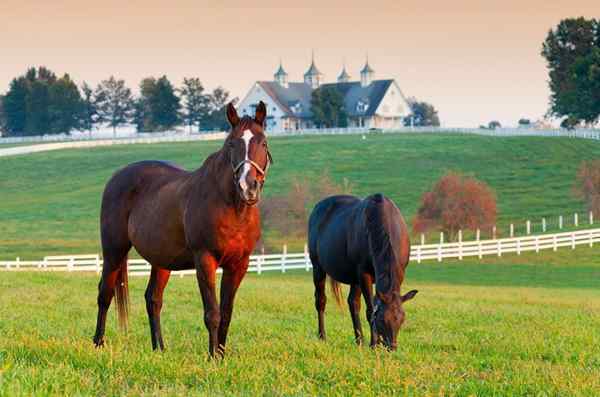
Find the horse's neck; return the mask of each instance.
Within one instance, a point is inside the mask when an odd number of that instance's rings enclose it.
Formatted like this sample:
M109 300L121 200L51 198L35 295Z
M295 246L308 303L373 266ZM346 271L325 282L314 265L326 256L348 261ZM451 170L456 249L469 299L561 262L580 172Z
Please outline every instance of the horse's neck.
M200 168L192 172L192 176L189 181L191 188L192 195L204 195L206 189L213 189L212 193L216 196L215 205L221 205L227 208L234 209L243 214L241 210L243 205L236 190L235 185L233 170L230 162L224 151L221 149L208 157Z

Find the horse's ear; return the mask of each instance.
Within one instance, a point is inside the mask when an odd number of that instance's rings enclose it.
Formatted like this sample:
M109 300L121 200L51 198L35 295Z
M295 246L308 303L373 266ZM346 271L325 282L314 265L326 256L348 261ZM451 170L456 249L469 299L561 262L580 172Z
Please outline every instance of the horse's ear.
M262 126L264 126L264 122L266 118L267 114L266 104L262 101L260 101L256 108L255 116L254 118L256 122Z
M402 296L401 298L403 303L414 298L418 292L418 290L412 290Z
M230 102L227 106L227 116L228 120L232 127L234 127L238 124L240 120L236 110L233 104L233 102Z

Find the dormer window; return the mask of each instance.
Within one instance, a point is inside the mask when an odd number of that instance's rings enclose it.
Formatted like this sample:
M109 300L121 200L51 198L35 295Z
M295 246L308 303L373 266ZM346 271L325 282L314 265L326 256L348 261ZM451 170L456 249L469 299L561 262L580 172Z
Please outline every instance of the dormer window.
M369 104L369 103L368 99L362 99L358 101L356 109L357 113L364 113L368 110Z
M299 102L297 102L290 107L290 108L294 114L300 114L302 111L302 104Z

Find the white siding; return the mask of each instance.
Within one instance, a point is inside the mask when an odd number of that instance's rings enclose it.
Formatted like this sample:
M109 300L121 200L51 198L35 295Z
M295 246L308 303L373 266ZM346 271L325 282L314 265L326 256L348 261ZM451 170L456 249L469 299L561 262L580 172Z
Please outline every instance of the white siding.
M237 106L238 113L241 118L245 115L254 116L255 108L259 101L263 101L267 108L267 129L272 130L277 130L282 129L282 117L284 113L280 106L276 103L272 97L267 94L258 83L255 83L241 102Z

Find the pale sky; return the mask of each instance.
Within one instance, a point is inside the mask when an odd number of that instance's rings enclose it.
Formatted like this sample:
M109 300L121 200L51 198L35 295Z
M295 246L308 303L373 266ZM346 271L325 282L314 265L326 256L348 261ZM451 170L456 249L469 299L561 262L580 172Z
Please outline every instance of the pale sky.
M325 75L325 81L335 81L345 58L348 72L357 80L367 52L377 78L395 78L406 95L433 103L439 111L442 124L448 126L476 126L497 118L503 125L515 125L520 116L538 120L546 112L548 102L547 71L539 50L548 30L565 17L600 17L600 1L594 0L414 1L324 1L294 1L285 6L285 1L264 1L260 2L181 0L80 1L74 0L0 0L0 92L5 92L12 78L23 73L29 66L46 65L58 74L68 73L79 83L85 80L94 85L111 74L124 79L135 91L141 78L165 74L178 86L184 77L198 76L209 89L221 84L241 99L255 80L271 80L281 58L291 81L300 81L310 62L311 50L315 50L316 64Z

